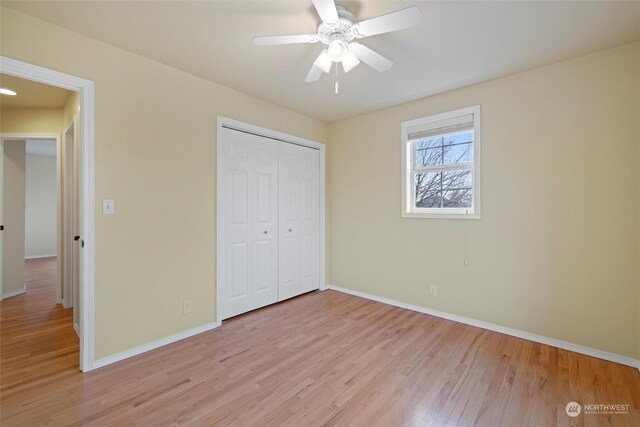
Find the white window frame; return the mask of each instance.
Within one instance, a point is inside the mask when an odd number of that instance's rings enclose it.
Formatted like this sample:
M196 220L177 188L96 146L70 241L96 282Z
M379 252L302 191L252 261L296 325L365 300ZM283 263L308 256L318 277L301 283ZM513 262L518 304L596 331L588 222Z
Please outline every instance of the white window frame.
M481 122L480 105L473 106L409 121L402 122L401 129L402 153L401 157L402 189L402 217L411 218L456 219L481 219ZM470 208L415 208L415 191L413 183L414 170L413 153L413 143L408 140L409 129L413 127L447 119L473 114L473 160L469 162L472 173L472 204ZM459 169L460 164L454 165L443 165L436 169L443 170Z

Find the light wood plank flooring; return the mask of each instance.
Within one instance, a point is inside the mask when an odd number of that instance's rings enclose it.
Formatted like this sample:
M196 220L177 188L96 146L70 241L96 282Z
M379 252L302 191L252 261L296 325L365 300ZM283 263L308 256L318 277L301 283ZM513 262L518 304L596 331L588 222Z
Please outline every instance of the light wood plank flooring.
M306 426L440 426L444 425L521 426L590 425L640 426L640 372L632 368L332 291L312 293L226 321L220 328L84 375L77 371L77 340L73 339L69 312L43 302L47 298L55 300L55 292L38 291L39 269L34 262L27 295L2 301L2 377L1 416L2 426L66 425L71 426L171 425ZM583 415L571 419L565 412L565 405L572 399L581 403L630 404L628 415Z
M1 302L0 321L1 319L0 390L2 397L65 375L70 371L77 371L79 366L78 339L73 327L73 309L64 309L61 304L56 304L56 257L26 260L25 273L25 281L27 288L27 294L11 297Z

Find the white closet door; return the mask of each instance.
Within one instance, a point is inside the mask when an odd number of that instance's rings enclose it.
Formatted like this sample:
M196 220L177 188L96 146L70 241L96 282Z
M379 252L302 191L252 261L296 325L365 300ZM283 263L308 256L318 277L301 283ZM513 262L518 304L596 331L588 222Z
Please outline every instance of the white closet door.
M278 203L278 143L270 139L238 131L223 128L219 142L221 146L221 195L221 242L221 276L221 301L219 305L223 319L277 302L278 298L278 263L277 233Z
M279 149L279 260L278 299L281 301L319 288L319 154L318 150L285 143L280 143Z

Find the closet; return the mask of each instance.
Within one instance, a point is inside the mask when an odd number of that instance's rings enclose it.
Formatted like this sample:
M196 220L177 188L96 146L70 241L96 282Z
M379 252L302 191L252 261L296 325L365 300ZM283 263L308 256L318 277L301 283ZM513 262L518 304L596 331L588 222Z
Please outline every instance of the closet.
M319 288L320 203L319 196L319 150L227 127L221 127L219 131L218 212L219 272L218 277L220 318L224 319L308 292Z

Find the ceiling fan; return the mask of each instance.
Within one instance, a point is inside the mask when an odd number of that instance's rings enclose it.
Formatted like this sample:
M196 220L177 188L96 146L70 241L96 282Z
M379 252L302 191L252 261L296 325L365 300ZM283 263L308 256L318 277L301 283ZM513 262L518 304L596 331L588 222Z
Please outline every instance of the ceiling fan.
M315 43L320 42L326 46L318 56L305 79L306 82L314 82L320 79L323 72L329 73L334 63L340 63L347 74L362 61L379 72L384 72L392 66L393 62L367 47L355 41L362 38L409 28L419 25L423 17L422 11L416 6L410 7L361 22L357 22L354 16L343 7L335 4L333 0L312 0L321 20L317 28L316 34L264 36L253 37L253 43L258 46L277 45L299 43Z

